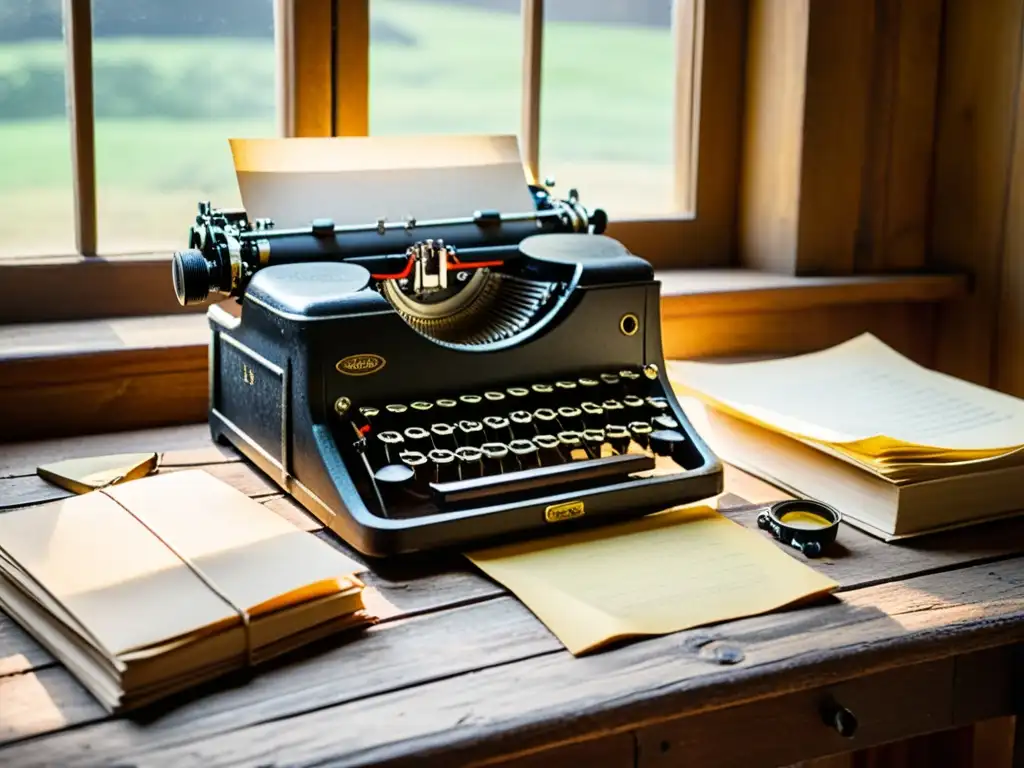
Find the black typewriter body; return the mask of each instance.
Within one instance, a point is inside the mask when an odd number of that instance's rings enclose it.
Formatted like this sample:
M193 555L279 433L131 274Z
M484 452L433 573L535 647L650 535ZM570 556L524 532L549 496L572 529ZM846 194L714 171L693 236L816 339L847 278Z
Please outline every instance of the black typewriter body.
M722 489L722 467L680 410L666 375L660 334L659 285L649 264L601 233L552 231L514 239L498 261L471 261L473 250L418 239L402 257L407 269L382 276L380 264L350 259L296 259L255 268L237 295L239 307L210 306L210 424L213 437L231 444L340 537L364 554L377 557L498 543L514 536L565 530L581 521L622 519L713 496ZM431 280L447 287L434 302L422 302L421 287ZM411 304L398 292L402 286L417 297Z

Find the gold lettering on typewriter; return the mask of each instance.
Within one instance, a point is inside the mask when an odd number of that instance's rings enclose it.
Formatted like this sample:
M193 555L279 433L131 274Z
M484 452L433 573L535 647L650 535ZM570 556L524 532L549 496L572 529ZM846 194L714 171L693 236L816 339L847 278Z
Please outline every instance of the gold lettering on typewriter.
M255 370L246 363L242 363L242 379L244 383L250 386L254 385L255 381Z
M545 520L548 522L558 522L579 517L584 514L584 502L580 501L572 501L558 504L550 506L545 509Z
M359 376L372 374L377 372L384 368L386 363L384 358L375 354L359 354L346 357L336 363L336 369L343 374L353 376Z

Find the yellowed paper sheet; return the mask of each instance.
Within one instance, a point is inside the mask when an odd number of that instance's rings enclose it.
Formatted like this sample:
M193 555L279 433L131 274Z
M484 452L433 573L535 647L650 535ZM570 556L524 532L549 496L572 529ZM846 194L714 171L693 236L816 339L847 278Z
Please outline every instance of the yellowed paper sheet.
M313 218L330 218L338 225L369 225L381 219L399 221L472 216L476 210L495 209L505 213L531 211L534 206L515 136L392 136L268 139L232 139L231 145L242 202L250 219L271 218L277 228L308 226Z
M763 613L831 592L839 585L782 551L762 533L744 528L706 506L680 508L633 521L538 540L501 546L469 554L469 559L490 576L507 587L575 654L583 654L621 638L665 634L706 624Z
M672 361L669 365L670 378L678 388L738 417L796 437L837 445L856 458L870 459L886 456L904 460L936 457L956 461L979 459L1004 453L1024 445L1024 401L920 366L896 352L871 334L864 334L835 347L815 353L785 359L735 364L717 364Z

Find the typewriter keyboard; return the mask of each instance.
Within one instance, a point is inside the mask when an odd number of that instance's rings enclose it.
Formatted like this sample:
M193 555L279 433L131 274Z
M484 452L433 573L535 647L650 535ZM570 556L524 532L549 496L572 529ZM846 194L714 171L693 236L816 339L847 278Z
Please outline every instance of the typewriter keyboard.
M422 400L355 405L350 410L357 439L354 446L387 515L399 516L422 514L451 507L496 503L506 499L609 484L635 478L684 472L701 462L699 452L690 444L664 396L654 368L606 372L584 377L532 383Z

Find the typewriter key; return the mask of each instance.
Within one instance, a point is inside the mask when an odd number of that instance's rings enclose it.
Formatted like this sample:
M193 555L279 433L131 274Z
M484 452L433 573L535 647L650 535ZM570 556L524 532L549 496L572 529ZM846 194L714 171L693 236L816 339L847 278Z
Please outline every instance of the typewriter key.
M511 441L508 446L509 451L513 454L520 470L526 470L539 467L539 452L537 447L532 441L524 439L519 439Z
M557 437L559 441L560 453L566 461L573 460L579 460L588 458L584 446L581 433L576 431L568 430L557 433Z
M537 447L540 461L543 466L547 466L556 465L562 463L563 457L560 451L560 442L558 438L553 435L547 434L541 434L533 438L533 442Z
M388 413L393 415L400 416L406 414L408 410L408 406L401 404L388 404L385 408Z
M515 437L520 439L524 439L528 438L534 434L535 430L533 426L533 417L529 412L520 410L521 411L513 411L509 416L512 431Z
M430 430L434 447L438 449L453 450L457 445L455 437L455 426L444 422L438 422L431 425Z
M605 412L605 418L614 418L620 416L624 408L623 404L619 401L614 399L609 399L604 401L601 405Z
M453 399L444 398L436 400L436 405L439 410L446 413L450 413L458 407L458 402Z
M650 407L660 412L667 412L669 409L669 405L667 401L664 397L659 397L653 396L647 398L646 401Z
M514 408L516 403L522 403L529 397L530 393L529 389L521 387L509 387L506 391L510 398Z
M375 419L379 416L379 410L374 407L364 406L359 408L361 423L356 426L368 429L375 429L376 427Z
M485 475L497 475L510 470L505 465L510 462L510 451L506 444L499 442L489 442L484 444L481 448L483 455L483 467Z
M388 508L399 504L404 496L412 489L415 477L415 470L403 463L389 464L381 468L374 473L374 479L386 512Z
M628 384L638 381L641 377L640 373L631 369L626 369L619 371L620 380Z
M639 445L644 448L648 447L653 428L648 422L634 421L629 423L628 427L633 440Z
M618 455L626 452L629 446L630 440L630 433L626 426L612 424L606 425L605 432L607 441Z
M485 407L492 413L504 413L506 408L506 400L508 399L504 393L499 391L487 391L484 394Z
M631 415L637 415L641 413L645 406L645 402L643 398L635 395L626 395L622 401L624 406L629 411Z
M459 479L458 465L456 463L456 455L451 451L440 449L434 449L427 454L428 461L432 467L430 474L430 481L439 483L452 482Z
M481 423L473 420L462 420L458 422L457 435L457 439L460 446L466 446L479 447L485 441L483 429Z
M580 388L584 394L594 392L596 388L600 386L600 382L596 379L587 377L583 377L577 380Z
M466 446L456 449L455 454L459 462L460 476L462 480L477 478L483 475L483 454L481 448Z
M531 387L532 392L537 395L546 396L552 394L554 390L552 386L548 384L533 384Z
M404 439L401 433L394 431L384 431L377 435L379 449L378 453L379 459L378 464L393 464L398 462L398 455L400 451L404 449Z
M420 417L426 417L434 406L433 403L426 401L418 401L411 403L410 407L414 413L415 416Z
M678 430L680 427L679 423L673 416L663 413L653 417L650 422L655 430Z
M620 379L618 375L609 373L601 373L600 376L600 381L607 386L616 386L620 383Z
M385 406L384 413L378 418L383 421L382 428L390 430L401 429L406 415L408 411L408 407L403 404L389 404Z
M496 443L504 443L512 439L512 434L509 419L499 416L487 416L483 420L486 436L488 440Z
M673 456L685 441L685 437L679 432L673 429L660 429L651 433L649 437L650 445L651 450L658 456Z
M426 429L419 427L410 427L403 432L407 447L415 451L424 452L430 450L433 446L430 433Z
M563 430L581 430L583 427L582 412L580 408L569 406L562 406L557 411L559 423Z
M593 402L588 401L581 403L580 407L583 414L584 425L588 428L595 429L603 427L605 419L604 414L604 409L599 405Z
M536 430L542 434L556 431L558 426L556 412L549 408L539 408L533 412L533 419Z
M429 482L431 478L425 476L428 463L427 457L423 452L411 450L407 450L400 453L399 457L402 463L414 471L414 479L412 485L416 492L422 493L426 490L426 486Z
M556 396L560 402L568 404L575 404L578 399L577 391L579 391L577 382L568 380L562 380L555 383Z
M584 444L591 458L600 458L602 454L602 446L606 439L605 430L601 429L587 429L582 432Z

